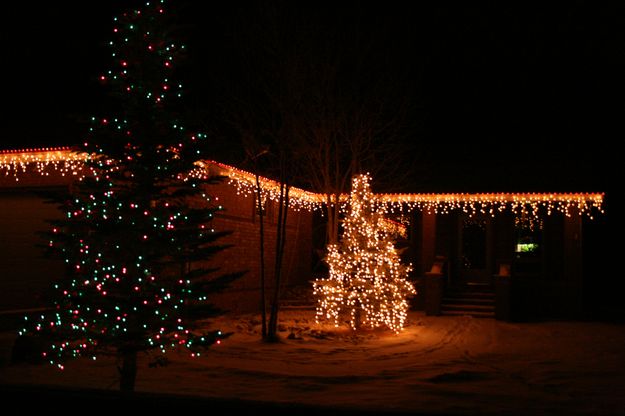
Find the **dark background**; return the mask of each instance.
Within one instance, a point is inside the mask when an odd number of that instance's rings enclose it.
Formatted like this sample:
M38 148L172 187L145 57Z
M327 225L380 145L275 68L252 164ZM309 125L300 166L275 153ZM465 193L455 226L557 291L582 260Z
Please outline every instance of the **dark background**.
M227 5L210 2L170 1L189 44L187 88L189 113L203 115L206 125L219 124L220 104L229 91L223 86L236 84L240 77L252 78L258 69L241 60L242 39L252 34L255 16L270 6L293 31L293 43L305 36L344 36L352 41L345 53L346 61L368 55L368 77L395 75L394 82L404 86L402 98L411 102L406 149L423 168L406 188L431 192L540 191L606 192L606 215L591 225L590 264L617 289L623 289L616 260L621 256L618 240L622 239L621 190L621 145L623 133L625 37L623 4L576 0L559 4L494 2L425 6L418 2L390 1L368 6L366 2L243 2ZM96 77L110 67L108 41L114 14L144 2L99 0L79 5L61 2L32 5L25 2L5 4L0 34L2 49L2 107L0 129L1 149L80 144L86 128L83 120L104 111L110 104ZM323 62L324 56L310 54L311 62ZM232 140L221 131L216 140ZM214 155L236 161L237 155Z
M435 191L604 191L610 188L620 157L614 146L622 138L624 36L622 7L581 1L559 5L501 4L423 6L393 2L377 5L346 1L337 5L321 2L271 2L285 20L293 21L293 32L305 30L332 33L358 33L353 38L352 57L379 54L382 64L370 67L370 71L394 71L413 103L410 140L418 143L416 158L427 167L424 178L414 181L422 188ZM91 1L87 7L59 2L34 6L24 3L8 4L3 12L5 18L0 31L3 47L3 108L0 129L3 148L13 148L80 143L85 128L81 121L102 111L107 96L96 77L110 67L108 42L114 14L140 2L119 1ZM255 68L244 68L236 52L251 17L267 6L252 2L232 5L198 4L191 2L171 2L171 7L186 31L189 54L186 71L182 74L191 96L190 106L214 114L221 98L218 85L254 73Z

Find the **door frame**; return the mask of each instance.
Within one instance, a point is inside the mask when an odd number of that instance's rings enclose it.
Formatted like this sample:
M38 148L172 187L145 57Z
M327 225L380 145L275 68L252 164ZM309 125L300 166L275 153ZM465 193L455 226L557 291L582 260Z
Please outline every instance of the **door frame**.
M458 275L458 282L462 285L470 285L474 284L481 285L492 285L492 281L493 231L493 217L487 214L477 213L471 216L466 213L462 213L458 215L457 230ZM466 269L463 267L462 260L464 253L463 234L464 222L470 219L480 221L484 221L485 227L485 269Z

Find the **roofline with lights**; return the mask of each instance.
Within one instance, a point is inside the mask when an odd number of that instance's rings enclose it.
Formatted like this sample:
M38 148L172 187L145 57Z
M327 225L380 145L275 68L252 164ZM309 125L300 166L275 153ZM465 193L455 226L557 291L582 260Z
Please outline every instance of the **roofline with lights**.
M374 195L379 204L387 206L389 212L420 210L437 213L445 213L451 210L459 209L470 214L480 213L493 215L508 208L517 213L536 214L540 208L545 208L547 215L556 210L569 216L573 211L593 217L591 212L597 211L603 213L602 205L605 193L423 193L382 193ZM29 172L31 164L36 166L35 172L42 174L49 168L64 172L80 170L89 155L66 146L60 147L33 148L13 150L0 150L0 173L17 178ZM256 190L256 174L219 162L208 160L200 160L196 164L202 173L207 174L215 171L227 177L230 184L236 187L238 194L252 195ZM327 195L313 192L292 186L289 192L294 209L318 210L330 200ZM259 175L262 192L267 198L274 200L280 195L280 182ZM347 204L349 195L340 195L339 201L341 205Z

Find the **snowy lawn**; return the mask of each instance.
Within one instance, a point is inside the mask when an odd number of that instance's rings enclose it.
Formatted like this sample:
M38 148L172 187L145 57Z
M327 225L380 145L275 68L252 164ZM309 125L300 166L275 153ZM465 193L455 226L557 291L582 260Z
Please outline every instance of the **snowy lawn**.
M359 333L314 324L313 311L283 311L281 322L283 341L277 344L264 344L259 339L260 326L255 316L219 317L214 326L236 333L221 344L209 350L205 356L193 359L184 354L169 354L170 365L159 368L147 368L148 357L144 357L137 378L137 391L269 401L292 402L354 409L416 411L421 413L542 414L625 414L625 327L601 323L559 322L516 324L466 317L427 317L418 312L410 312L408 325L400 336L384 331L364 331ZM52 367L22 364L3 366L0 370L0 384L39 384L117 390L116 363L110 357L94 361L83 359L68 364L62 373ZM14 336L4 334L5 353L7 341Z

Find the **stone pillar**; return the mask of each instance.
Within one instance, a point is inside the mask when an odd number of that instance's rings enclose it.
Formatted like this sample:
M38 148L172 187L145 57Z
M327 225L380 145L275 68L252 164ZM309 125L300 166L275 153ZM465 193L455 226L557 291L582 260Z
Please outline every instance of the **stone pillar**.
M436 238L436 214L434 213L422 212L422 219L420 240L420 245L421 249L419 254L420 258L420 262L424 268L424 272L429 270L434 261L435 256Z
M444 275L441 273L426 272L425 277L425 311L427 316L436 316L441 314L441 307L444 290Z
M425 273L430 271L434 260L436 237L436 217L435 213L417 212L414 215L411 241L412 257L415 280L414 282L417 293L416 297L412 300L412 307L417 310L426 310L426 301L427 293Z

